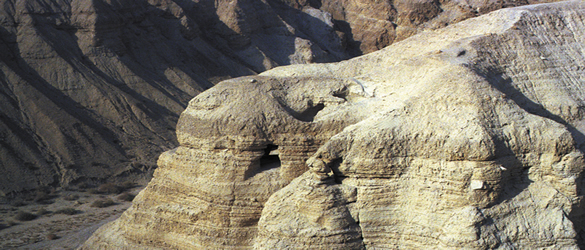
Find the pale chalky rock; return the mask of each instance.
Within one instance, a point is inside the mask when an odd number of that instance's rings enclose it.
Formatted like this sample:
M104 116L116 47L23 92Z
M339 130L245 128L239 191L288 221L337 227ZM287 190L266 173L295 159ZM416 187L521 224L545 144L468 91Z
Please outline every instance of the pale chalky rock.
M583 246L585 208L583 204L583 146L585 129L581 109L584 105L585 41L585 4L581 0L500 10L435 31L424 32L371 54L339 63L279 67L256 76L225 81L194 98L179 120L177 133L181 146L162 155L154 178L121 218L100 228L85 244L82 249L354 249L532 249L545 248L578 249Z
M374 109L366 103L351 105L342 97L363 98L361 92L349 93L355 83L338 79L271 77L254 76L225 81L193 99L179 121L177 134L181 146L160 156L158 168L152 180L134 201L132 207L118 220L102 228L85 245L85 249L134 248L225 248L243 246L251 247L257 231L257 223L264 204L272 194L306 171L305 161L328 139L345 127L366 117L369 110ZM337 110L339 105L345 107L337 113L345 112L347 117L330 116L325 119L320 115Z
M258 73L276 66L294 63L329 62L349 58L342 45L341 39L334 30L329 16L325 12L312 13L318 20L298 18L287 24L267 1L222 1L210 0L198 1L142 0L138 1L0 0L0 196L9 196L43 186L98 185L106 181L122 181L126 179L148 181L156 165L156 159L159 154L178 145L174 131L179 116L193 97L221 80ZM328 38L318 42L304 34L313 24L323 24L310 30Z
M89 1L55 0L0 0L0 172L0 196L9 196L43 186L97 185L106 181L138 180L147 181L155 167L155 157L164 151L177 146L174 130L178 117L191 98L220 81L234 77L256 74L281 65L320 62L333 62L376 50L421 31L444 26L480 14L474 9L490 6L489 10L529 3L531 1L505 1L497 4L490 1L452 2L423 1L418 4L411 4L368 1L307 1L267 0L257 1L227 0L149 0L127 1L111 0ZM400 16L408 16L403 22Z

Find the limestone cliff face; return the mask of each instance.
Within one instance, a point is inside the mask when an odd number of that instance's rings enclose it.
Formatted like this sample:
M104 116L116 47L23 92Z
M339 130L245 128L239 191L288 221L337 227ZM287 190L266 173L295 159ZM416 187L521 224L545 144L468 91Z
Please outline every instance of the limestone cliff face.
M103 230L104 235L98 235L87 248L131 248L135 247L188 248L220 248L232 246L252 246L256 233L256 226L264 204L271 195L307 170L305 162L325 141L348 125L364 118L359 116L351 119L336 117L320 121L321 109L326 106L342 104L352 82L332 78L328 80L321 78L280 78L256 76L225 81L194 98L178 123L178 136L181 147L164 153L159 159L159 166L151 183L137 198L134 206L110 227ZM359 104L342 112L358 112L368 105ZM158 232L172 232L169 236Z
M107 0L85 1L57 0L0 0L0 138L0 194L13 193L45 185L67 185L85 182L99 182L107 178L127 178L153 172L154 160L159 153L177 145L174 130L179 115L187 105L189 99L220 81L228 78L255 74L280 65L319 62L331 62L374 51L421 31L445 26L495 9L530 3L530 1L410 1L304 1L270 0L257 1L241 0L149 0L129 1Z
M254 74L279 65L299 63L338 61L349 57L342 46L341 39L334 30L329 15L319 10L310 11L315 17L306 20L299 10L293 13L298 16L285 22L270 4L264 1L176 1L164 0L142 1L81 1L59 0L46 1L30 0L24 1L0 0L0 104L0 195L13 193L45 185L72 185L83 182L98 182L107 178L128 178L134 176L146 176L155 166L155 160L160 153L177 145L174 129L179 115L192 97L223 79ZM315 42L303 32L310 27L314 38L318 34L328 38Z
M538 3L555 1L527 0L506 0L502 1L488 0L445 1L427 0L397 0L393 1L381 0L281 0L290 6L301 9L306 12L312 8L316 8L325 11L331 15L338 31L343 34L348 51L354 55L376 51L398 41L402 40L420 32L444 27L463 20L503 8Z
M101 227L81 249L426 249L430 248L451 249L524 249L547 248L577 249L583 247L585 208L583 203L585 163L583 153L585 127L583 122L585 53L582 48L585 43L585 5L581 0L500 10L435 31L422 33L365 56L338 63L279 67L256 76L225 81L192 99L178 121L177 134L181 146L161 155L155 176L120 219Z

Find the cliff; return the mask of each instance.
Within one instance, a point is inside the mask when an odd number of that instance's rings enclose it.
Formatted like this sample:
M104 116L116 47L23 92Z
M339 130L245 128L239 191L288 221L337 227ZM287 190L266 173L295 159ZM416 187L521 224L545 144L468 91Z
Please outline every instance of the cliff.
M526 1L504 1L496 3L477 1L465 2L409 1L392 3L384 1L290 1L156 0L126 1L108 0L86 1L56 0L45 1L35 0L0 0L0 195L12 194L46 185L61 186L96 184L106 180L147 179L156 166L155 159L161 152L177 146L174 130L179 116L191 98L220 81L234 77L256 74L280 65L319 62L334 62L377 50L420 31L444 26L494 9L530 3Z
M420 249L432 248L449 249L524 249L547 248L577 249L584 244L584 125L585 21L585 4L580 0L558 3L526 6L497 11L434 31L424 32L367 55L337 63L278 67L258 75L224 81L192 99L178 121L177 135L180 146L161 155L154 177L121 218L100 228L81 249Z

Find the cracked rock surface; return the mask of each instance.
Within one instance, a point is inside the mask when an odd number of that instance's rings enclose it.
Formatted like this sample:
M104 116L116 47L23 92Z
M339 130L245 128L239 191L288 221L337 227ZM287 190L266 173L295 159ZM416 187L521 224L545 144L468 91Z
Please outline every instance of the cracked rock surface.
M578 249L583 246L585 208L583 202L584 141L585 63L585 4L580 0L500 10L434 31L424 32L368 55L337 63L279 67L255 76L225 81L193 98L179 120L177 134L180 146L161 155L154 177L121 218L100 228L81 249L392 249L461 249L524 249L547 248Z
M255 76L225 81L193 98L179 120L177 135L181 146L162 154L154 177L121 218L99 229L81 249L211 249L428 249L517 249L553 248L576 249L583 246L585 208L583 204L584 138L583 108L585 104L585 49L585 4L580 0L500 10L441 29L422 33L365 56L337 63L279 67Z
M521 0L499 1L361 1L219 0L147 0L130 1L108 0L84 1L58 0L0 0L0 195L6 196L48 185L57 186L94 185L105 181L148 180L154 169L156 156L164 151L177 146L174 131L179 115L192 97L221 81L229 78L256 74L281 65L338 61L380 49L390 44L422 31L441 27L500 8L522 5L535 2ZM317 108L305 114L293 114L310 118Z

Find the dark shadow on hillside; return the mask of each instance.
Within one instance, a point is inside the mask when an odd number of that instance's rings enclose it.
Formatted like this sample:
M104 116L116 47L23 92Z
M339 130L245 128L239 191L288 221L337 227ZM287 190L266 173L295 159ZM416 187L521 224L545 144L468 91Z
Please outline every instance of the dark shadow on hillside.
M62 110L75 119L80 121L85 124L100 135L101 137L114 139L118 137L114 133L110 131L104 126L94 119L94 115L89 112L78 103L66 95L49 83L42 77L20 56L20 50L16 45L16 41L3 41L6 43L10 43L15 45L10 48L14 56L11 60L6 62L7 66L40 94L49 100ZM119 147L118 152L123 152ZM67 40L62 37L59 39ZM57 49L58 45L54 47Z
M84 108L78 103L54 87L37 74L35 70L28 65L23 59L18 59L18 66L14 65L9 65L9 67L36 90L62 110L72 117L86 125L99 134L103 138L108 138L112 140L116 139L118 137L94 118L94 115ZM123 150L121 148L117 148L119 152L123 154Z
M77 42L77 37L74 35L76 31L73 27L69 27L58 29L52 29L47 27L39 30L40 35L46 42L50 44L57 54L64 60L78 73L88 79L87 83L92 84L98 89L103 91L105 97L114 100L119 98L122 93L127 95L136 101L135 105L141 109L146 115L154 120L161 120L167 117L178 117L177 113L171 111L160 104L144 96L126 84L110 76L99 68L84 56ZM139 76L148 84L171 100L184 108L190 98L183 98L184 100L180 100L163 87L152 80L143 74ZM180 93L181 91L169 82L166 87L171 88Z
M198 47L198 40L188 40L182 36L180 30L181 20L160 9L141 2L134 5L144 13L139 19L144 19L155 25L146 27L131 19L122 20L124 24L110 30L96 30L96 37L110 42L101 46L115 52L118 59L136 75L171 100L184 107L193 96L178 88L165 74L166 69L176 69L187 75L189 79L183 81L194 89L202 92L214 85L206 79L217 77L223 77L227 73L233 77L242 76L243 69L233 69L215 61L221 58L211 57L220 52L214 51L207 55L200 51L207 49ZM127 9L111 5L102 0L97 0L95 4L96 11L111 14L105 15L97 15L96 26L108 26L112 21L112 16L124 16ZM177 1L187 5L187 1ZM189 6L193 6L194 2L189 2Z
M311 41L316 44L319 48L327 54L321 58L317 58L315 62L323 63L326 62L334 62L348 59L357 55L361 55L361 51L355 54L354 48L359 49L360 42L354 40L352 34L350 25L346 21L332 19L333 27L331 27L323 21L301 10L303 8L295 8L285 4L280 1L270 0L267 1L272 8L278 15L282 19L293 27L298 31L297 36ZM320 0L307 1L305 5L318 10L322 5ZM344 33L342 38L336 33L340 31Z
M182 0L173 0L184 9L186 14L198 23L201 29L203 40L233 60L259 73L264 70L255 65L250 64L250 60L241 57L238 53L251 46L257 47L269 58L280 65L288 65L296 62L290 57L296 52L295 41L297 37L311 41L314 47L313 51L314 55L313 62L331 62L343 60L349 58L341 38L337 37L334 29L327 32L315 32L319 31L325 31L326 25L323 21L278 1L267 1L267 4L259 2L246 2L238 3L238 14L241 19L238 24L242 30L239 34L221 21L216 11L215 6L203 3L197 4ZM286 28L287 24L293 27L297 31L293 34ZM321 2L314 1L317 7Z
M39 158L45 158L49 164L64 165L60 167L54 166L53 170L60 175L63 170L77 173L81 170L77 166L89 164L90 159L94 160L90 168L84 170L83 174L95 174L98 169L107 169L111 166L121 167L127 164L125 159L134 158L122 146L128 143L121 143L122 139L118 135L121 131L115 132L112 122L96 111L82 105L56 87L37 72L35 66L29 65L29 59L22 58L17 42L13 41L3 42L13 44L9 51L15 55L6 61L6 65L21 78L24 85L22 89L30 88L31 91L24 91L23 99L29 99L33 106L38 107L38 113L47 116L55 124L53 129L49 124L42 126L46 133L49 129L61 130L54 133L60 133L64 144L55 144L51 141L46 141L47 145L42 143L34 131L30 131L27 124L17 124L9 118L1 119L18 138L26 144L26 148L36 150L35 155ZM105 99L119 104L120 100L129 99L136 100L134 104L155 121L170 117L174 119L171 123L176 123L177 115L157 103L138 93L128 86L119 82L100 70L83 55L77 43L75 34L77 30L73 27L64 25L54 27L50 25L45 25L41 27L35 27L37 38L45 42L55 51L59 58L65 61L81 79L88 79L82 84L92 84ZM47 23L46 16L31 16L39 23ZM171 130L162 132L168 133L166 140L172 141L173 137ZM37 120L37 114L26 114L31 117L33 122ZM57 155L59 162L53 162L50 158ZM27 112L17 105L18 112ZM7 149L14 148L9 145L5 145ZM56 185L60 182L56 176ZM36 149L42 148L42 152ZM40 169L48 169L46 166ZM125 118L119 117L120 121ZM22 144L17 147L23 148Z

